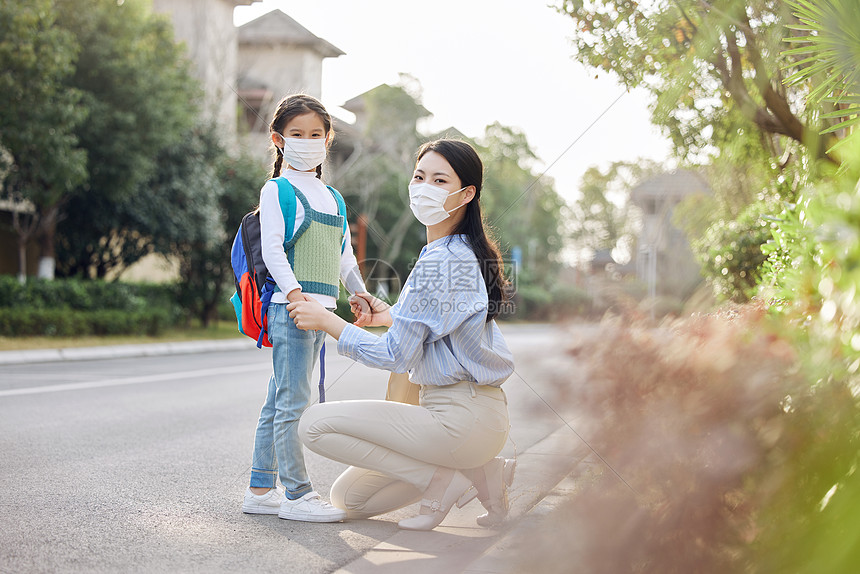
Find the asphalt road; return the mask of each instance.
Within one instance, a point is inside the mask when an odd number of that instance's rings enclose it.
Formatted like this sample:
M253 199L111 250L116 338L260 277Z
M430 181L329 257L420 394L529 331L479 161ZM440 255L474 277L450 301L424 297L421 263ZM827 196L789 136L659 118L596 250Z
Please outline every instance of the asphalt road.
M396 521L415 512L411 507L373 519L332 524L302 523L242 514L240 506L249 475L254 430L270 370L270 351L254 350L0 366L0 572L245 572L271 570L308 573L332 572L354 562L398 533ZM560 327L504 325L503 329L517 360L517 372L505 385L512 415L512 434L503 454L522 453L560 427L565 409L554 403L553 358L563 349L568 336ZM333 340L328 341L327 400L384 398L387 373L362 366L335 353ZM306 451L309 473L317 490L326 496L333 481L345 467ZM464 525L453 536L486 538L488 531L474 528L474 517L481 512L475 501L446 519ZM444 536L435 532L414 534L420 536Z

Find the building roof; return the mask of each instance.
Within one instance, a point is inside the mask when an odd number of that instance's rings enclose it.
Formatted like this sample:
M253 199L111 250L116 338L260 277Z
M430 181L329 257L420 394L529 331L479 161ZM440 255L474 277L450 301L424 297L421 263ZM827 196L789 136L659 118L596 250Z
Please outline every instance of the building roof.
M452 139L464 141L474 144L474 140L464 134L454 126L450 126L450 127L432 134L425 136L425 141L432 141L440 139Z
M330 43L316 36L288 15L279 9L275 9L241 26L237 30L239 44L252 45L264 44L298 46L305 47L315 51L323 57L337 57L346 53Z
M631 197L634 202L648 198L678 198L697 193L711 194L711 189L702 176L695 172L688 170L676 170L676 171L660 174L647 179L632 189Z
M369 90L350 99L340 106L341 107L355 114L359 114L365 110L366 106L366 95L383 90L402 90L402 88L397 87L386 84L381 84ZM423 116L429 116L433 114L421 105L419 103L418 108L419 113Z

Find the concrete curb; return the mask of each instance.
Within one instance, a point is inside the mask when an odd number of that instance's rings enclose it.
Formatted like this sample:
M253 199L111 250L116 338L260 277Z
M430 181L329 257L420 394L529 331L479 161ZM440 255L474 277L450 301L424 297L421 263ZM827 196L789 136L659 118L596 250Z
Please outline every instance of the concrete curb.
M95 360L150 356L158 356L204 352L236 351L256 348L255 342L248 338L241 339L209 340L157 343L86 347L78 347L54 349L38 349L0 352L0 365L7 365L50 362Z

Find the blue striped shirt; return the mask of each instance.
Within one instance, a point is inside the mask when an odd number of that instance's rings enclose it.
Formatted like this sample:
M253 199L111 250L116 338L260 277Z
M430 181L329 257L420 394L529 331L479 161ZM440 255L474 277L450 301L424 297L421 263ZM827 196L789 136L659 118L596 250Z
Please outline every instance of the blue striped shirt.
M448 385L467 380L482 385L500 386L514 371L513 357L495 321L487 322L488 295L477 259L464 236L442 237L426 245L405 283L397 303L391 307L392 325L384 335L377 336L353 325L347 325L338 341L338 352L366 365L399 373L408 372L413 383L424 385Z

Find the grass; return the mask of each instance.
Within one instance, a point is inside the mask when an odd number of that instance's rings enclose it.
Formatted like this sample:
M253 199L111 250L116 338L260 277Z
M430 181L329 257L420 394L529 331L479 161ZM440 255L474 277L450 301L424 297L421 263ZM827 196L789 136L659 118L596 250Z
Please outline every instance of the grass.
M216 339L230 339L244 337L238 332L235 321L220 321L205 328L199 325L181 329L171 329L155 337L141 335L113 336L61 337L0 337L0 351L5 351L83 347L134 344L156 343Z

